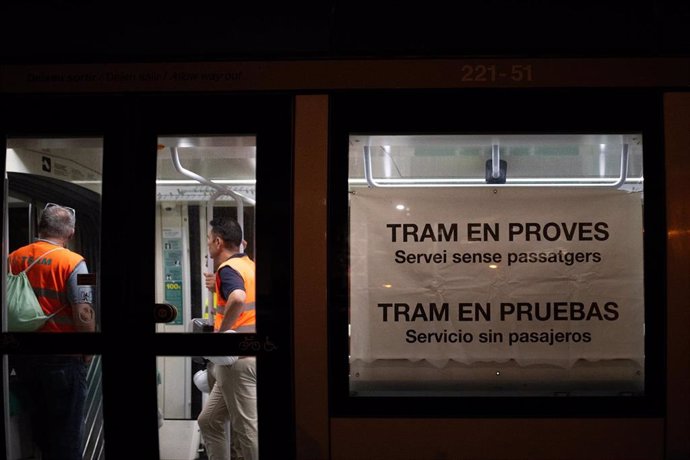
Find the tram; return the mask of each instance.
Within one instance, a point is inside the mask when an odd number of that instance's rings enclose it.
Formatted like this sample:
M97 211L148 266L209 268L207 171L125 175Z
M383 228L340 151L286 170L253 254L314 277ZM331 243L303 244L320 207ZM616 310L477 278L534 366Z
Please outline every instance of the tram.
M21 401L22 377L11 364L32 355L90 355L83 459L207 459L206 443L197 420L209 397L209 356L255 357L259 458L330 459L679 459L689 457L688 276L690 216L687 212L690 135L690 62L686 57L642 58L431 58L266 60L108 64L13 64L2 69L3 257L35 239L42 210L49 202L75 209L76 230L67 247L83 256L90 270L96 332L53 334L11 331L3 282L2 335L3 441L7 459L42 459L31 429L32 416ZM209 254L209 222L218 217L237 220L243 230L243 252L256 262L256 332L228 334L213 332L218 303L203 277L216 269Z

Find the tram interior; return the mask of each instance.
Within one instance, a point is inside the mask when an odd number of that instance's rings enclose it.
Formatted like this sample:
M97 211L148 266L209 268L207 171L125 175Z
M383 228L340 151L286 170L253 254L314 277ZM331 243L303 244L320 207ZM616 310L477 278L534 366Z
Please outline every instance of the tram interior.
M487 187L486 176L502 160L508 164L506 183L488 186L557 187L605 187L639 195L641 208L643 184L641 135L614 134L588 135L414 136L385 136L351 135L350 144L349 192L375 187ZM250 256L255 255L254 220L256 201L256 139L251 136L166 136L158 139L156 189L155 246L156 271L154 280L157 302L171 303L178 309L174 321L156 325L157 333L195 333L209 319L209 296L200 273L211 270L205 248L209 219L221 215L238 218L243 226ZM361 396L410 395L454 395L465 396L569 393L574 385L592 393L616 391L635 395L644 391L644 357L640 360L579 362L569 368L545 365L523 366L511 359L469 363L449 361L444 363L398 359L351 359L351 390ZM100 206L103 148L101 139L85 138L56 139L8 139L6 188L8 223L5 232L10 251L35 237L35 222L44 203L55 202L76 208L78 227L73 249L84 255L92 272L100 271ZM158 405L161 415L161 459L198 459L200 439L195 423L204 396L194 384L194 375L202 368L192 357L158 357ZM25 419L13 396L13 381L11 377L3 406L10 412L10 460L35 458ZM95 359L89 375L93 412L88 418L90 436L84 447L84 458L102 458L100 396L100 359Z
M212 323L212 297L204 285L202 272L212 272L213 268L207 256L206 239L209 221L214 217L229 217L237 219L244 229L247 246L243 250L253 257L255 250L254 227L256 144L253 136L222 136L208 137L170 136L159 138L156 184L156 247L152 249L156 258L155 290L156 302L173 305L177 311L173 320L155 325L158 333L207 331ZM75 236L69 248L83 255L91 272L98 273L100 265L100 226L103 146L100 138L17 138L8 140L6 188L7 194L5 240L9 242L5 255L36 238L36 223L44 204L51 202L75 208L77 219ZM195 421L205 396L194 383L194 374L204 370L203 360L198 357L161 356L157 358L158 400L160 419L161 459L198 458L201 443ZM4 407L10 420L8 451L9 460L41 458L32 442L28 419L16 397L17 375L7 381ZM97 459L103 456L101 385L100 381L101 359L95 356L88 374L89 394L88 435L83 450L85 459ZM101 324L96 300L97 329Z

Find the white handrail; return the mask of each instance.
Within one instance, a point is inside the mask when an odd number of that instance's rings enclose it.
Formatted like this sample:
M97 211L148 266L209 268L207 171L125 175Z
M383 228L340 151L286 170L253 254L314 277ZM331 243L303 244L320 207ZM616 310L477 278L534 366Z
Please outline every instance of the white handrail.
M492 156L491 160L492 168L491 177L494 179L498 179L500 176L500 150L498 144L492 144Z
M603 181L599 179L581 178L519 178L511 179L506 177L506 183L500 184L486 183L486 178L457 178L453 179L443 178L424 178L414 179L410 178L386 179L374 179L370 147L363 146L365 180L368 186L373 188L380 187L490 187L530 186L537 187L562 186L589 187L605 187L620 188L628 181L629 147L627 143L622 145L620 170L619 177L614 180ZM493 145L492 152L492 176L494 175L496 167L499 166L498 147Z
M246 200L251 204L255 204L254 200L235 192L228 187L214 182L198 174L183 167L180 161L179 153L176 147L170 147L172 161L175 168L179 173L202 184L209 186L216 190L207 203L207 215L212 220L214 217L214 206L215 202L219 197L224 195L231 196L237 204L237 221L244 233L244 201ZM214 325L213 294L211 290L207 290L208 319L207 324ZM206 269L209 273L213 273L213 262L211 258L207 256L206 261ZM240 244L240 252L244 251L244 245Z

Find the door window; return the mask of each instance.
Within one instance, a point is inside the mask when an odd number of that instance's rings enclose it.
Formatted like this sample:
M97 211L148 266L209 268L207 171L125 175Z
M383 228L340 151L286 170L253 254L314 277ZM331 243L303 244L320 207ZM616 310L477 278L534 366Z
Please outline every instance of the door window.
M211 220L217 219L236 221L241 231L241 246L236 249L251 261L255 260L256 160L256 138L252 136L222 136L210 137L172 136L159 138L156 185L156 228L157 302L170 304L176 309L174 319L158 325L157 332L202 332L218 328L222 314L214 283L214 262L209 252L208 240Z
M10 138L7 143L6 157L4 250L7 269L17 276L24 269L41 314L50 318L39 323L29 320L29 313L20 313L12 307L20 305L9 295L3 303L3 327L9 332L37 333L52 332L62 333L99 332L101 324L98 282L100 267L100 223L103 144L101 138ZM31 458L38 455L64 454L67 448L75 449L86 458L101 458L104 446L101 378L102 356L76 353L49 355L32 353L5 355L4 363L6 415L10 435L6 437L8 459ZM57 431L54 427L77 427L85 425L82 431ZM79 408L73 413L66 411L66 407Z
M150 152L153 146L151 134L155 133L156 158L155 171L155 216L151 216L154 247L149 249L155 270L151 288L161 315L156 320L154 339L169 346L158 348L155 355L158 411L161 423L158 433L159 454L163 459L173 445L184 444L207 455L224 457L226 452L239 450L245 458L274 457L280 449L275 440L281 438L284 446L291 444L291 431L277 428L291 425L291 409L277 411L291 402L291 385L285 385L289 360L290 270L290 141L289 104L257 98L238 99L192 97L175 102L168 113L155 102L151 108L160 115L145 132Z
M161 312L174 312L170 319L157 325L157 332L211 333L220 331L228 295L223 289L241 289L244 293L242 325L235 326L234 332L254 332L256 328L255 256L256 162L256 138L252 136L216 136L212 137L168 136L159 138L156 185L156 296L157 302L172 307ZM256 402L256 358L252 356L225 356L161 356L157 358L161 458L169 458L180 442L208 454L227 456L233 450L251 455L258 450L258 417ZM242 404L242 413L251 412L248 417L238 417L233 425L229 417L224 423L213 423L218 414L237 414L237 408L227 408L227 402L240 400ZM234 394L243 395L243 399L223 397L238 385L228 381L241 375L245 384ZM223 267L235 274L228 280L215 274ZM248 368L241 374L236 372L241 368Z
M166 454L160 443L185 439L203 409L203 393L195 385L193 377L214 356L237 356L251 378L261 404L254 404L261 413L256 419L261 455L270 458L289 452L294 441L290 360L291 274L291 99L286 96L226 96L216 95L141 95L129 97L55 97L7 98L13 118L6 118L2 133L14 133L7 141L3 248L6 255L38 235L38 223L43 209L61 209L76 218L75 232L66 246L87 260L88 276L79 277L76 286L92 296L96 333L39 334L7 331L7 311L3 302L3 382L5 416L3 422L9 453L32 455L26 417L13 418L28 407L15 400L20 367L26 368L39 355L59 356L88 354L93 357L88 372L88 439L83 446L95 459L104 456L155 458ZM209 224L214 218L233 219L243 228L241 250L256 267L254 300L244 296L247 304L256 304L255 315L233 334L213 333L209 296L203 279L209 248ZM213 186L180 173L182 168L212 181ZM64 137L74 125L87 136ZM52 133L44 138L23 134L35 132ZM200 444L185 444L195 453ZM155 423L159 408L163 426ZM213 197L219 187L228 193ZM130 404L120 403L124 391ZM255 202L263 203L256 213Z

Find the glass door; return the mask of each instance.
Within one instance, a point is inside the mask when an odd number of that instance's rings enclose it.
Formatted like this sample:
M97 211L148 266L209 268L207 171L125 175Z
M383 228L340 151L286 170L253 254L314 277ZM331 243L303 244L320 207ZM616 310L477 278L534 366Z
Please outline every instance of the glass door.
M101 209L104 131L100 120L82 116L94 110L94 106L81 100L72 103L25 98L19 103L3 103L10 122L3 126L2 146L3 192L2 232L3 270L8 274L3 279L2 336L3 436L6 459L47 457L59 451L66 458L103 458L104 434L102 367L103 356L98 345L102 331L100 278L101 270ZM102 100L101 109L107 109L108 102Z
M17 420L14 387L16 375L9 363L18 357L78 355L94 356L87 379L94 382L85 404L97 412L85 433L99 444L82 452L83 458L203 458L209 449L242 449L249 458L292 457L294 440L290 354L291 268L291 100L286 97L165 96L104 98L36 97L33 105L15 98L7 105L15 114L4 128L6 181L3 221L6 254L13 251L20 238L38 239L41 211L53 202L77 218L71 245L87 259L88 270L73 289L91 298L95 333L49 334L9 330L7 308L3 308L3 346L4 434L9 458L23 458L40 449L30 435L35 432L30 420ZM38 176L37 181L47 183L46 157L52 161L53 173L66 175L42 196L26 195L25 190L36 190L33 183L17 188L26 181L21 165ZM231 392L219 390L230 380L244 392L240 402L230 401ZM214 407L225 410L211 417L210 408L199 421L211 398L221 399ZM241 230L239 245L233 245L235 228ZM88 206L72 196L85 195ZM227 325L220 320L223 313L228 315Z
M61 332L72 333L95 332L100 330L100 302L96 280L100 271L100 215L102 139L83 138L9 138L7 142L5 188L6 195L4 237L8 271L16 276L8 276L8 312L6 326L9 332ZM68 447L51 435L47 425L84 425L84 429L69 438L71 449L85 458L99 458L103 447L103 417L102 413L101 356L86 354L47 355L34 353L11 354L3 362L7 377L6 399L10 410L6 420L12 433L7 442L7 458L32 458L41 452L45 454ZM37 293L37 298L50 320L33 322L33 313L13 310L21 307L19 292L10 287L22 280L20 273L25 273ZM45 278L59 270L70 270L63 287L59 284L63 279L53 281ZM78 413L65 412L67 400L78 408ZM66 378L65 385L58 384L58 376ZM81 385L69 385L69 378Z

